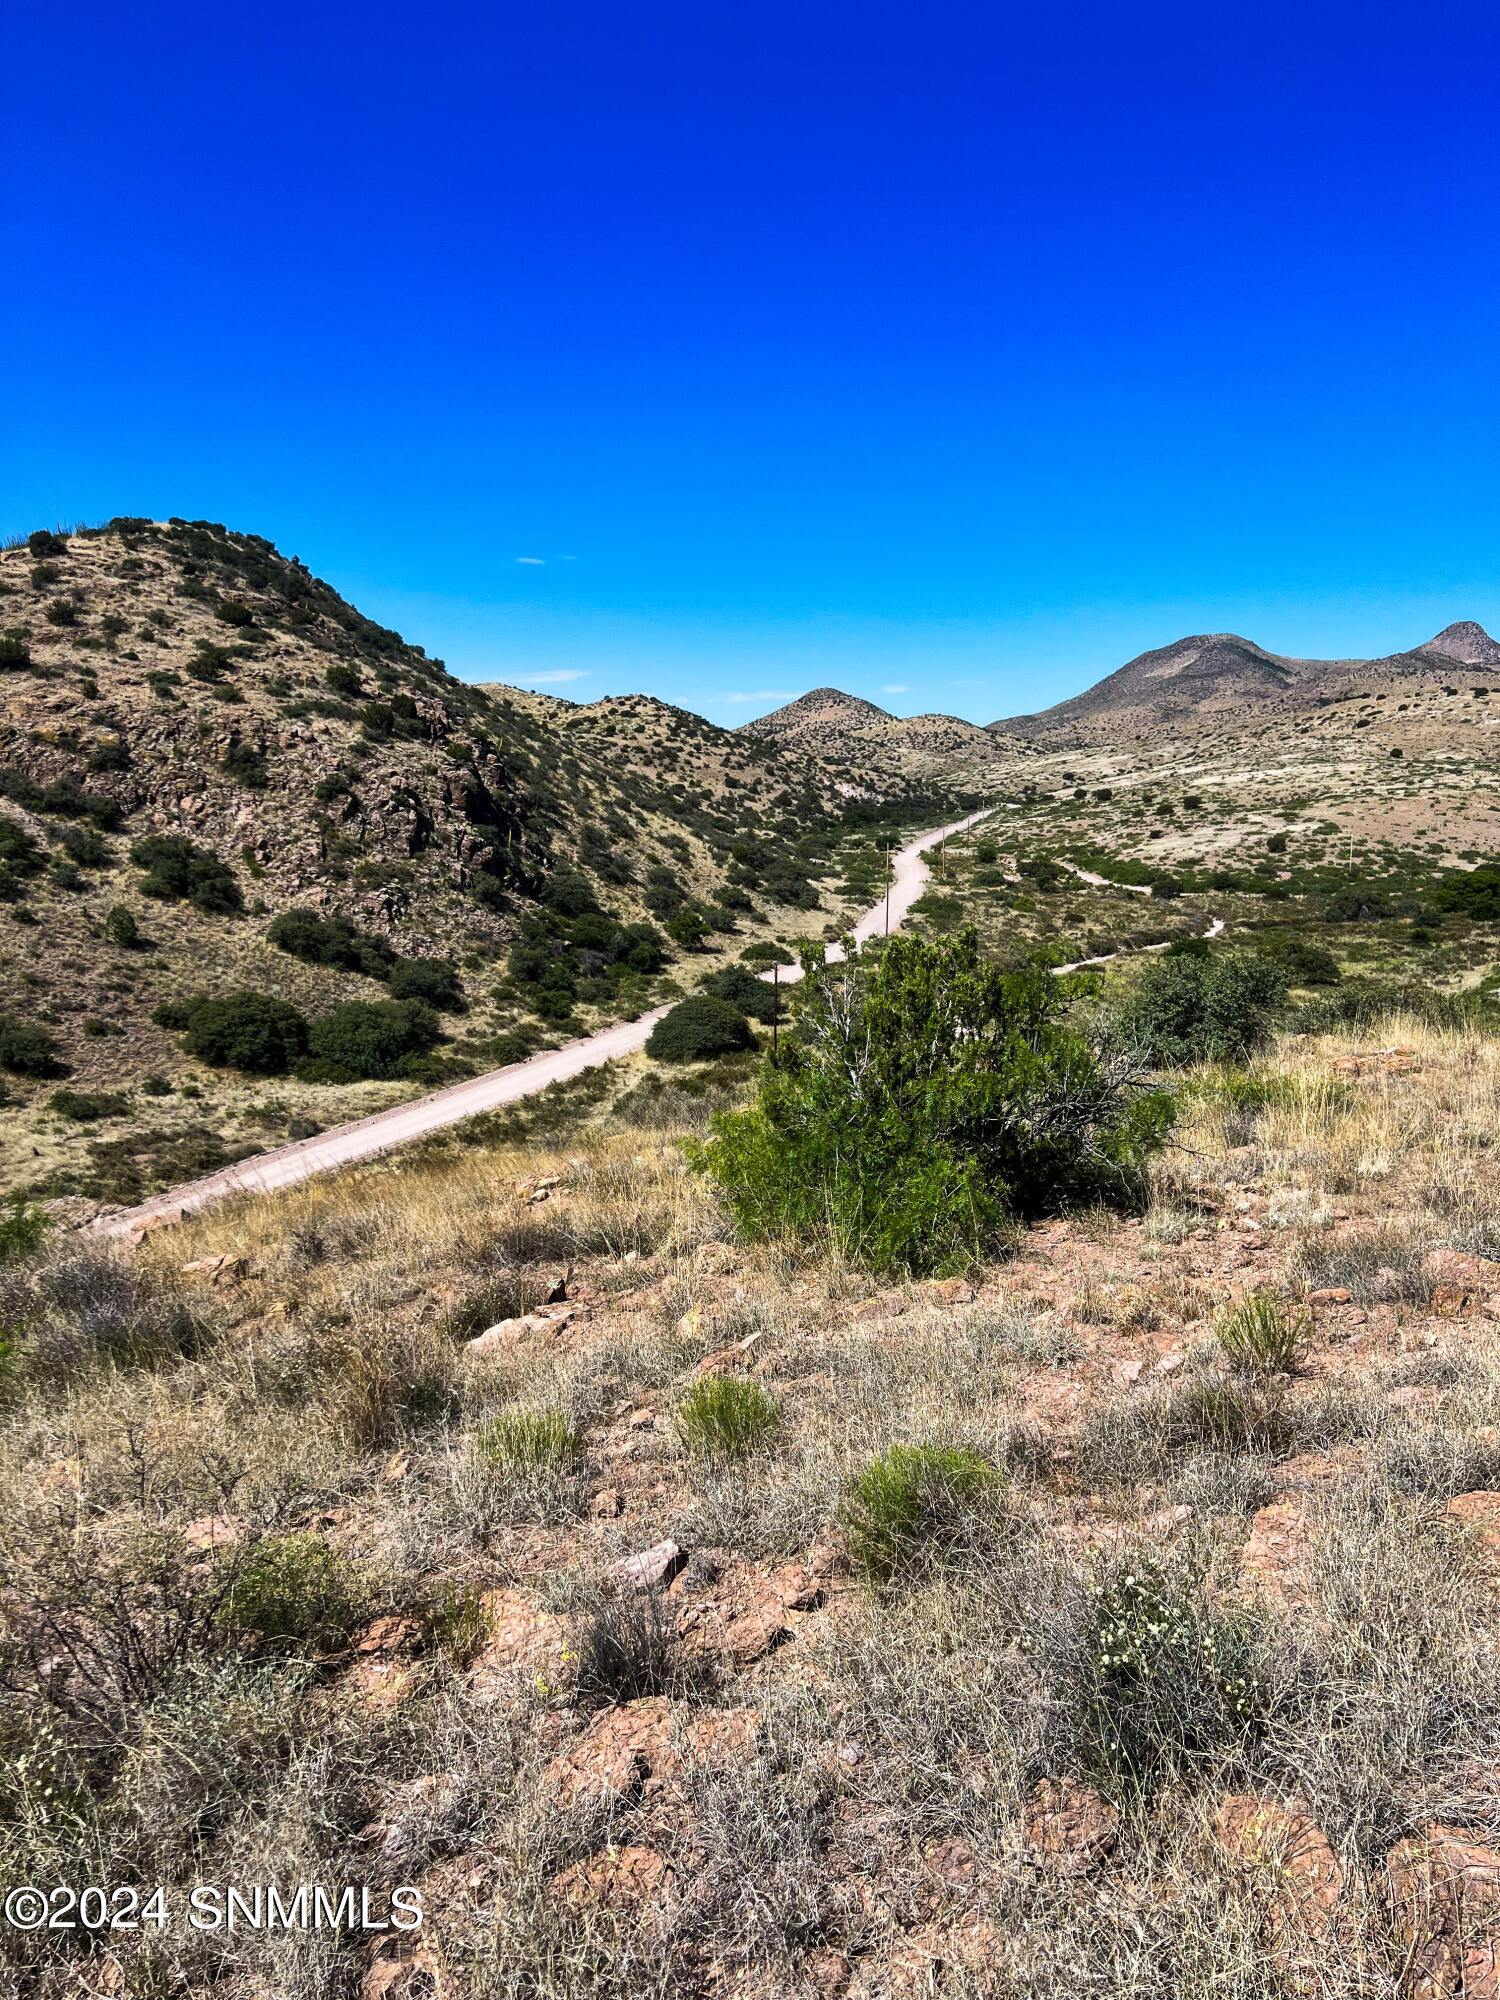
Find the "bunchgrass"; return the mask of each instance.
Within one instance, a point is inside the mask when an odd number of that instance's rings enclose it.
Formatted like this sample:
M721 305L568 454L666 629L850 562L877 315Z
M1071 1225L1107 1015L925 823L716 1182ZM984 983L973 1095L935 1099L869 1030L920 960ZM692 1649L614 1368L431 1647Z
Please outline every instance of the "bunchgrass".
M483 1462L496 1471L514 1473L564 1470L578 1457L579 1439L565 1413L557 1409L530 1410L522 1409L502 1412L480 1429L475 1438L475 1451Z
M1309 1314L1291 1311L1267 1292L1255 1292L1222 1313L1214 1331L1230 1363L1244 1375L1290 1374L1296 1368L1302 1356L1310 1326Z
M781 1429L782 1415L779 1404L760 1384L735 1375L712 1375L697 1381L677 1405L674 1420L678 1437L690 1455L710 1459L738 1459L768 1448Z
M1004 1484L1001 1472L977 1452L957 1447L893 1445L855 1478L841 1513L850 1557L870 1582L884 1583L919 1567L968 1540L986 1508Z

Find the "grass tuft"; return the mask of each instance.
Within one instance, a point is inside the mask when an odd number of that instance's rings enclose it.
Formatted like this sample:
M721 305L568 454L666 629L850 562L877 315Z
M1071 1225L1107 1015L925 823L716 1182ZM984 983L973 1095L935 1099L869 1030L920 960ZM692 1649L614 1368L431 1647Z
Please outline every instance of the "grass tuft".
M779 1432L783 1420L779 1403L758 1384L735 1375L708 1376L695 1384L677 1405L674 1422L683 1447L692 1455L710 1459L740 1459L767 1448Z
M987 1502L1003 1487L1003 1477L991 1463L973 1450L951 1447L893 1445L856 1477L843 1508L843 1525L851 1558L871 1582L886 1583L972 1538Z

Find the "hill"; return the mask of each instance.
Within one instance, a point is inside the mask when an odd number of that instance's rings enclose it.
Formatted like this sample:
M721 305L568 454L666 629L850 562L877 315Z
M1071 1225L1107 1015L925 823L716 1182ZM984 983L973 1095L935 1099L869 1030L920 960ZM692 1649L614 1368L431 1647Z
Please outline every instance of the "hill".
M1006 752L984 730L959 718L935 713L899 719L876 705L832 688L818 688L762 718L743 724L736 734L794 747L821 758L842 759L862 770L872 768L888 771L905 766L929 773L935 764L989 763Z
M1164 729L1208 728L1260 714L1288 714L1321 696L1330 698L1356 687L1420 682L1457 667L1500 668L1500 647L1477 623L1457 622L1415 649L1376 659L1319 660L1277 655L1233 633L1192 635L1138 656L1082 693L1043 712L998 721L987 726L996 735L1030 741L1049 738L1082 744L1106 738L1149 735Z
M936 808L907 773L742 736L643 697L578 706L499 687L468 686L261 538L206 522L120 519L99 530L37 535L0 553L0 900L9 910L0 960L0 1019L32 1032L13 1045L0 1139L0 1175L8 1185L126 1200L235 1156L634 1012L760 937L821 931L830 914L821 893L848 812L898 821ZM255 991L315 1021L346 1002L422 997L443 1016L399 1072L350 1075L347 1061L255 1085L183 1061L183 1011L197 995Z

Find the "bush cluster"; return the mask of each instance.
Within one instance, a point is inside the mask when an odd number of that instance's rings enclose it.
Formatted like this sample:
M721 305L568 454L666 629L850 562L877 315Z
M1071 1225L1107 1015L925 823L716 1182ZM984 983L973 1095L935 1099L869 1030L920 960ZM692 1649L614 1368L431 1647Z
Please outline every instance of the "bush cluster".
M167 901L185 901L205 915L239 915L244 904L233 870L213 852L182 836L151 835L131 846L131 859L147 871L138 886L143 895Z
M544 893L542 913L526 919L508 955L508 972L524 991L532 1009L544 1019L562 1021L570 1016L582 980L603 978L614 982L628 975L650 977L661 970L667 956L664 941L650 924L623 924L599 907L591 886L581 874L565 873L555 876Z
M1203 1060L1241 1060L1266 1036L1275 1010L1286 999L1287 972L1269 961L1242 954L1215 954L1206 959L1185 956L1167 957L1150 967L1118 1018L1117 1030L1122 1040L1160 1066L1177 1066Z
M688 999L673 1007L654 1028L646 1044L646 1055L656 1061L703 1061L756 1046L754 1035L744 1014L724 1000L705 997Z
M1073 989L1036 966L1010 973L982 963L972 927L945 941L893 936L880 953L860 952L836 967L807 952L795 1033L783 1042L780 1062L764 1066L754 1107L718 1116L703 1157L747 1235L832 1236L840 1255L876 1268L918 1271L961 1267L1001 1245L1017 1218L1070 1206L1138 1204L1141 1162L1164 1140L1172 1116L1169 1096L1137 1086L1129 1062L1106 1055L1064 1017Z
M465 1005L456 970L450 960L422 958L405 959L398 955L386 940L360 930L351 920L338 916L326 918L305 909L292 909L275 918L267 930L268 942L302 961L356 973L387 984L394 999L419 1001L441 1011L462 1012Z

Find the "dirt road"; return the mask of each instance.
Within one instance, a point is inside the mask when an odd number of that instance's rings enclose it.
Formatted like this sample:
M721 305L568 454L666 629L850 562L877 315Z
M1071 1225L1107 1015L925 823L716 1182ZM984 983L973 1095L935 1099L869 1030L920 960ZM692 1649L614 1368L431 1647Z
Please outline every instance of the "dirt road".
M165 1192L136 1207L101 1218L94 1228L107 1236L124 1236L150 1217L197 1211L240 1191L270 1192L322 1172L398 1147L438 1129L529 1096L551 1084L640 1049L668 1008L660 1007L632 1022L619 1023L584 1039L284 1147L247 1159L212 1175ZM986 817L989 808L951 825L923 833L894 854L889 895L852 926L857 942L896 929L922 892L928 873L921 851ZM799 967L782 970L783 984L801 978Z

